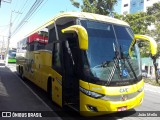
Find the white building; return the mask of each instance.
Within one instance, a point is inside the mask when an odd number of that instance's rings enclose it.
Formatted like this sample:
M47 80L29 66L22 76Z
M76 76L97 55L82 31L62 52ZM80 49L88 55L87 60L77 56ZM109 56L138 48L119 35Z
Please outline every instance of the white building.
M138 12L142 12L140 11L145 12L146 12L148 7L152 6L154 3L160 2L160 0L117 0L118 3L116 4L114 9L116 10L114 11L120 14L132 14Z

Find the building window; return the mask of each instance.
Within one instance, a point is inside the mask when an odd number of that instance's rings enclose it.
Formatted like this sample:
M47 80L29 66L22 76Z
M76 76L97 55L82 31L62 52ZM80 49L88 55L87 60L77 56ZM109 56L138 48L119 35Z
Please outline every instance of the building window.
M127 7L128 5L129 4L124 4L124 7Z
M145 0L141 0L141 3L145 2L143 1Z

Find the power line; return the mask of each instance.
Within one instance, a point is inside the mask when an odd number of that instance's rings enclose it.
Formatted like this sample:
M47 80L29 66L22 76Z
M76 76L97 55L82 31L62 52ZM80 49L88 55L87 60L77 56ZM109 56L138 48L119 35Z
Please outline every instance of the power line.
M46 0L42 5L35 13L35 14L31 16L28 20L28 21L32 19L37 13L38 11L39 13L39 11L43 6L44 8L44 6L47 2L49 0Z
M26 22L33 14L38 8L42 3L44 0L36 0L25 16L17 26L17 27L12 34L12 36L15 35L18 31Z
M22 15L27 7L26 5L27 5L28 0L26 0L21 9L17 11L20 11L22 14L17 14L15 18L12 23L13 23L13 26L15 22L17 19L17 24L19 20L20 20L21 16ZM18 16L19 16L19 17L18 18Z

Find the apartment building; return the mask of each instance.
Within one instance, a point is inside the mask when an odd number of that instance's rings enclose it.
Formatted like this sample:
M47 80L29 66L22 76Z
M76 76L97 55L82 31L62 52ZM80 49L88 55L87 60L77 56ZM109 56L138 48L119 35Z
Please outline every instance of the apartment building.
M122 15L128 14L132 14L138 12L146 12L148 7L152 6L154 3L160 2L160 0L117 0L117 3L114 8L115 12L117 12L119 14L124 14Z

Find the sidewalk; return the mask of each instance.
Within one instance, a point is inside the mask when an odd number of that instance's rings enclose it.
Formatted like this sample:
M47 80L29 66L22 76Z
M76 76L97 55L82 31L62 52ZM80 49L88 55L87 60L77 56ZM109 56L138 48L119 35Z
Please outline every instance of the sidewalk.
M8 67L5 67L4 61L0 60L0 115L1 115L3 111L7 111L16 112L16 111L21 112L30 112L39 111L37 112L45 111L47 114L47 111L51 113L53 112L52 116L56 116L53 118L56 120L60 119L56 113L47 105L31 91L22 81L18 76L13 73L12 72ZM50 117L49 119L48 117L47 120L54 119ZM11 118L16 120L18 118ZM42 119L46 119L47 118L42 118ZM29 119L31 118L26 118ZM0 119L2 119L1 117ZM32 119L34 119L33 117Z

